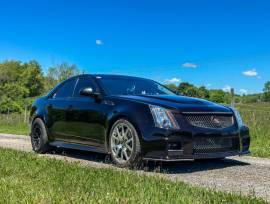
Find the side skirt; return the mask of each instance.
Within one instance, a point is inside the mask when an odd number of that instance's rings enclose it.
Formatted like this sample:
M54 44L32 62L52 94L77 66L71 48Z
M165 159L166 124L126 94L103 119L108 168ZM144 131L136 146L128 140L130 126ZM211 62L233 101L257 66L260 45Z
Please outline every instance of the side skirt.
M94 152L103 153L107 154L106 150L103 148L93 146L89 146L81 144L69 143L61 141L53 141L49 143L51 146L65 148L70 149L74 149L84 151L89 151Z

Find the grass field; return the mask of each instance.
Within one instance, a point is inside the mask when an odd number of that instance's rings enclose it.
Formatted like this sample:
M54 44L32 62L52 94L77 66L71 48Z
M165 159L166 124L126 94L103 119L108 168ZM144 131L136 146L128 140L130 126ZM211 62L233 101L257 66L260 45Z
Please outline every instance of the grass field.
M25 119L23 115L19 114L9 114L11 115L4 114L0 114L0 133L8 133L13 134L28 135L29 133L29 127L26 121L24 121Z
M248 104L238 105L238 107L237 107L240 111L243 119L246 124L250 129L251 141L251 151L253 156L263 157L267 157L270 158L270 104L262 103L263 104L257 103L259 104Z
M13 125L7 124L0 124L0 133L18 134L21 135L28 135L29 133L28 125L26 124L17 124Z
M190 186L183 183L175 183L159 178L139 175L134 172L118 171L110 169L99 169L84 167L74 164L70 164L60 160L40 158L36 154L3 149L0 148L0 198L2 203L185 203L183 204L192 203L264 203L262 200L225 193L218 192Z
M244 121L250 129L251 139L252 139L251 143L251 147L252 155L260 157L266 157L270 158L270 103L258 103L254 104L247 104L237 105L237 107L240 111ZM28 125L22 122L24 120L22 115L12 114L8 116L0 114L0 133L6 133L21 134L28 135L29 130Z

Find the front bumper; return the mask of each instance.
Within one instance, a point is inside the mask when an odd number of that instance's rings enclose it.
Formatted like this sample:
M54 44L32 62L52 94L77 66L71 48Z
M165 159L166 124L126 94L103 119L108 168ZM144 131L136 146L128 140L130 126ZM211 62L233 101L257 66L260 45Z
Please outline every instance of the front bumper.
M246 155L250 154L250 151L238 152L227 152L211 153L203 154L197 155L199 154L193 155L184 155L183 152L178 152L172 151L174 152L168 152L167 155L162 154L160 155L156 154L151 156L149 155L145 157L143 157L143 160L152 161L166 161L170 162L177 161L193 161L199 159L209 159L222 158L234 156L239 156Z
M230 129L219 131L196 129L192 129L192 131L180 131L174 132L161 130L157 130L143 142L144 149L143 156L143 160L166 161L192 161L198 159L207 159L222 158L234 156L239 156L243 155L250 154L249 148L250 144L250 140L249 131L247 127L243 127L239 129ZM199 140L201 146L199 146L195 143ZM205 140L205 144L203 143Z

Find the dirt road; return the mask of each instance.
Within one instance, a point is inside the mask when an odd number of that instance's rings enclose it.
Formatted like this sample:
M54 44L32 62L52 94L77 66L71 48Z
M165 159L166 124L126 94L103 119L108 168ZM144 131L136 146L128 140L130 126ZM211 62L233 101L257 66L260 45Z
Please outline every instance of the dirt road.
M160 176L173 181L183 181L192 185L201 186L218 190L244 194L245 195L250 195L263 198L269 202L270 202L270 159L266 159L250 157L244 156L246 157L234 157L220 161L202 161L188 162L168 163L162 164L162 167L150 162L148 171L137 171L139 173L156 176ZM105 155L88 152L66 150L53 154L47 154L46 157L52 157L70 162L76 161L83 165L99 168L116 168L111 164L106 162L106 157ZM4 134L0 134L0 147L10 148L23 151L32 151L30 143L29 137L16 135ZM160 172L157 173L157 168Z

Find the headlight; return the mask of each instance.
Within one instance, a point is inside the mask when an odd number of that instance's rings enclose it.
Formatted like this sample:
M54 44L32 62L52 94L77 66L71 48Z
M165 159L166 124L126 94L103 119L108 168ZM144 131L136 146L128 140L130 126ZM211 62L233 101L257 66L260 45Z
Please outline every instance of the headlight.
M149 106L150 110L152 114L155 124L156 127L167 129L179 129L179 128L178 124L170 110L158 106L150 105Z
M235 110L237 109L232 109L234 113L239 127L243 126L244 124L241 116L239 112L240 111Z

